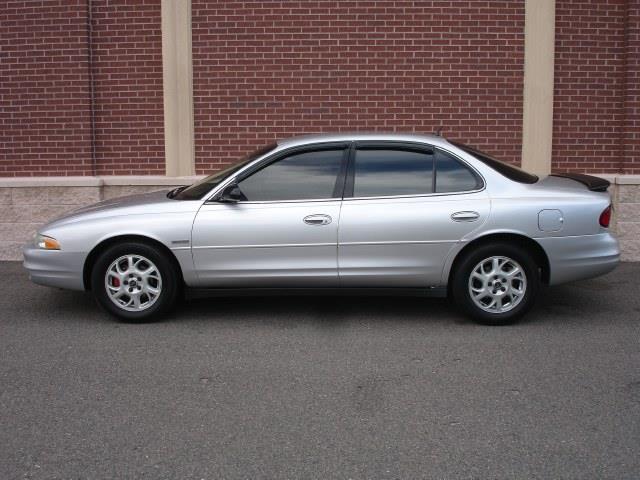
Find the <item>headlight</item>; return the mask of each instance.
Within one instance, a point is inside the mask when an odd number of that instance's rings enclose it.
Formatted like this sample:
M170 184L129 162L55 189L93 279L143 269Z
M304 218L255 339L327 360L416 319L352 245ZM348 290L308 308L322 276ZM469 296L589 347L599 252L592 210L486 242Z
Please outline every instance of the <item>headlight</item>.
M39 234L35 234L35 243L40 249L51 250L60 250L61 248L60 243L55 239L51 237L46 236Z

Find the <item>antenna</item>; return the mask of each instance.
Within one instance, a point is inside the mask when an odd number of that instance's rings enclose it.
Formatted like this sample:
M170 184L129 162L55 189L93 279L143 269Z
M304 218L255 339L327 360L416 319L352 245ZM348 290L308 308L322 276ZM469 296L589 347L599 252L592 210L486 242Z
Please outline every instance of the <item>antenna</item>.
M442 136L441 134L443 127L441 126L436 130L435 135L440 137Z

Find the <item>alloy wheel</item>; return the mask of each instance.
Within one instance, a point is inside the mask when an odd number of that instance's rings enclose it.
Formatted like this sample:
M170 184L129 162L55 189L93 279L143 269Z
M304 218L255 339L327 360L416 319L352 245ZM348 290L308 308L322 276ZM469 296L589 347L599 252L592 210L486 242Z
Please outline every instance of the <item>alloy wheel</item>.
M525 272L521 265L513 259L503 256L492 256L483 260L476 265L471 272L468 283L469 294L475 305L484 311L491 313L505 313L515 308L524 298L527 286L527 280Z
M142 311L151 307L158 299L162 291L162 279L159 271L155 264L142 255L131 254L121 256L111 263L105 274L105 287L109 298L115 305L124 310L132 312Z

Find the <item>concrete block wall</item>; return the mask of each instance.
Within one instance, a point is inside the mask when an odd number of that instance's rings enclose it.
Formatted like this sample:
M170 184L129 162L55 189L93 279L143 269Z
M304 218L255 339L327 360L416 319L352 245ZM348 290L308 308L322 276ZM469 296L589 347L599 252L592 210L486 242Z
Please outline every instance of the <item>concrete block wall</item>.
M637 176L635 184L631 183L625 183L617 184L614 193L614 207L615 229L618 236L623 254L623 260L630 261L640 261L640 176Z
M176 178L146 176L134 178L79 177L0 179L0 260L22 260L22 246L33 236L39 226L70 211L101 201L123 196L171 188L192 183L200 177L180 177Z
M98 187L39 187L35 188L18 187L0 189L0 256L4 259L15 259L19 258L21 247L35 232L39 225L66 212L100 200L100 192Z

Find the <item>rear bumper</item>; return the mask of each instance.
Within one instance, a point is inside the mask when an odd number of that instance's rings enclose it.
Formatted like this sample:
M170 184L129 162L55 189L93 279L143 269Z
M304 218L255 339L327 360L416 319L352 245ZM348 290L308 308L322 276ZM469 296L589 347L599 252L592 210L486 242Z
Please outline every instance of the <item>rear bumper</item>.
M23 266L28 272L31 281L38 284L53 287L76 290L85 290L83 279L83 267L86 256L85 253L44 250L38 248L33 245L28 245L23 248L24 259Z
M543 248L548 256L550 267L550 286L571 281L595 277L608 273L619 264L620 252L617 239L609 232L594 235L538 238L536 240Z

